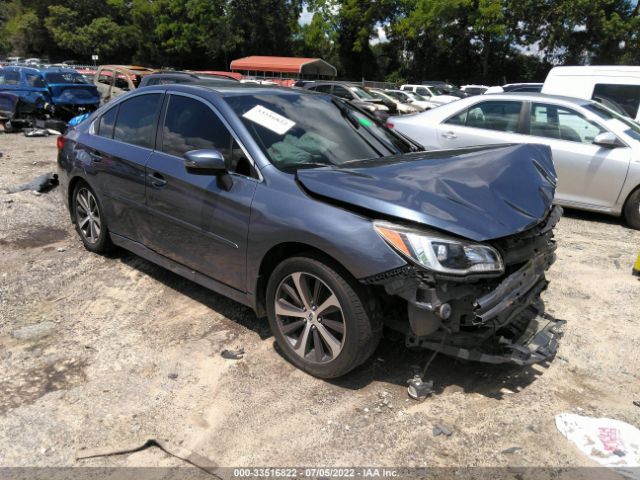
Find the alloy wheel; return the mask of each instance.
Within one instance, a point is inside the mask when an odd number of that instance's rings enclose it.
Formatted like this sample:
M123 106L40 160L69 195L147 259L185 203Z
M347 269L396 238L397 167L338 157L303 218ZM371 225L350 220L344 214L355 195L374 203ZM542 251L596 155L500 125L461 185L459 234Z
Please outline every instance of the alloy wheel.
M88 188L82 188L77 191L75 206L76 221L81 234L88 243L95 244L99 240L101 229L101 222L100 213L96 199L93 193Z
M343 310L337 297L327 284L317 277L306 272L294 272L283 279L277 289L275 299L275 310L277 326L284 337L297 355L310 362L320 364L330 362L336 358L343 349L346 337L346 331Z

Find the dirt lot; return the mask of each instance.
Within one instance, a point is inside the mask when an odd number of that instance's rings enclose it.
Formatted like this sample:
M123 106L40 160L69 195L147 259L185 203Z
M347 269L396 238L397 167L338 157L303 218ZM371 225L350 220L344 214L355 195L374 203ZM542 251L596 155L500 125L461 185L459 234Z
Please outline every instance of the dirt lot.
M56 168L55 137L33 138L0 133L0 315L0 466L181 466L181 461L154 448L123 456L76 460L84 451L125 448L153 438L165 442L169 450L193 453L192 459L218 466L592 466L555 430L554 415L569 411L615 418L640 426L640 409L631 402L640 399L640 281L631 275L631 267L640 249L640 234L623 227L617 219L569 211L557 228L558 260L550 272L551 286L544 296L548 312L568 322L559 354L550 365L521 368L486 366L438 357L431 370L438 394L421 403L408 400L405 386L413 365L423 364L427 353L405 351L402 343L384 339L372 360L347 377L333 382L317 380L293 368L276 352L267 325L248 309L122 250L109 258L91 254L83 249L64 209L58 190L37 196L30 192L7 194L3 190ZM220 352L243 346L247 355L241 360L225 360ZM433 435L432 428L438 422L454 431L450 437ZM523 448L515 453L501 453L511 447Z

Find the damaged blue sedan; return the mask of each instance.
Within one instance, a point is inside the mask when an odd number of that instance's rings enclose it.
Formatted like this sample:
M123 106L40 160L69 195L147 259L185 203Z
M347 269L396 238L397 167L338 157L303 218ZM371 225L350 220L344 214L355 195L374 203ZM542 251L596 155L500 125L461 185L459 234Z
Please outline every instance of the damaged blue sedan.
M50 68L42 69L16 66L0 67L0 122L4 123L6 130L37 125L44 126L47 120L56 119L65 122L77 115L94 111L99 107L100 99L96 86L87 82L82 75L71 69L63 68Z
M342 376L367 360L377 347L384 326L402 333L408 347L422 347L469 360L524 365L551 359L557 350L560 323L545 315L541 294L549 285L544 275L555 259L554 229L562 210L553 206L556 178L549 147L525 144L425 152L410 140L381 126L363 110L332 96L278 88L223 86L164 85L139 89L108 103L58 140L59 174L64 200L85 248L100 254L117 245L254 309L259 318L266 316L283 355L298 368L323 379Z

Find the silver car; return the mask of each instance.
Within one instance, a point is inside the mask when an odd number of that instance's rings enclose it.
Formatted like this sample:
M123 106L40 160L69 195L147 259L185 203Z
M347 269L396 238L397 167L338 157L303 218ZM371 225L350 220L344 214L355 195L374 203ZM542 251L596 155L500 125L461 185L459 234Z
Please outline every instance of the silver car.
M564 206L622 216L632 228L640 229L640 125L600 104L593 101L532 93L508 93L466 98L423 113L404 117L391 117L387 124L429 149L448 149L477 145L507 143L541 143L551 147L558 178L555 202Z

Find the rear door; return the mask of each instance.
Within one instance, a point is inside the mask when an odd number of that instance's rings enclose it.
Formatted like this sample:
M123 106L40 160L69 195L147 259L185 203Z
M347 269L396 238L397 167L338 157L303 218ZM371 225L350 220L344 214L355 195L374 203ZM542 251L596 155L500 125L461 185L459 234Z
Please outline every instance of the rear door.
M246 292L246 251L251 202L258 182L258 175L241 146L215 108L204 100L187 94L174 93L168 94L158 138L157 149L151 156L147 165L147 204L152 218L145 233L145 243L159 253L236 289ZM224 155L229 172L227 177L188 173L184 164L184 153L198 149L216 149Z
M514 100L487 100L481 101L454 114L441 123L438 127L438 135L439 145L443 148L455 148L479 145L527 142L527 137L521 134L523 121L522 117L523 107L523 102Z
M85 168L91 184L105 200L110 231L136 241L142 241L143 226L148 220L145 214L145 166L152 152L159 113L163 97L163 93L144 93L128 99L109 109L92 124L93 133L85 134L78 145L78 155L85 158Z
M592 144L596 136L607 131L604 127L586 117L574 109L545 102L533 102L531 106L529 128L531 142L548 144L552 149L553 157L558 177L558 184L556 198L560 203L581 205L602 208L610 208L614 206L625 180L631 156L630 147L608 148Z

